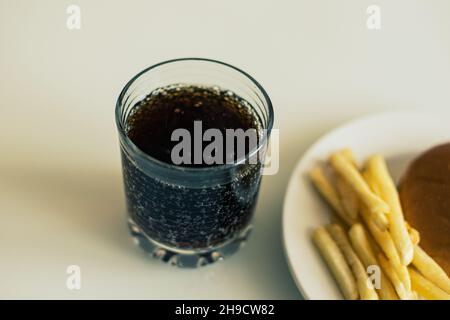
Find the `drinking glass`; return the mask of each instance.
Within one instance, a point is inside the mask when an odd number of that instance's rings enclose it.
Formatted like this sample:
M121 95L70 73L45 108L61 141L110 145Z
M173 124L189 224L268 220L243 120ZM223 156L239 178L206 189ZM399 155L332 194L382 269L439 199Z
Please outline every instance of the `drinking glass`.
M116 105L116 120L119 136L129 229L136 242L154 257L179 267L198 267L220 260L236 252L248 237L252 227L252 219L257 199L260 184L265 152L273 123L273 110L269 96L258 82L245 72L228 64L214 60L198 58L184 58L159 63L140 72L128 82L121 92ZM140 150L127 135L127 120L135 107L153 91L174 84L184 84L214 87L230 91L244 99L261 126L258 147L250 151L247 158L258 154L257 162L239 161L235 163L203 167L187 167L163 162L156 159Z

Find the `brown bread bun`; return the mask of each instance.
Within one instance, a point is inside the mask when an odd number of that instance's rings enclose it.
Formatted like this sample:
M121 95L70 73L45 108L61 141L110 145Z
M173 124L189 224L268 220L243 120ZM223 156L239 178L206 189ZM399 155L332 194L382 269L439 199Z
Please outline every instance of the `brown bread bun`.
M446 144L440 145L427 151L415 159L410 166L404 176L400 184L400 197L406 220L421 233L420 245L450 276L450 143Z

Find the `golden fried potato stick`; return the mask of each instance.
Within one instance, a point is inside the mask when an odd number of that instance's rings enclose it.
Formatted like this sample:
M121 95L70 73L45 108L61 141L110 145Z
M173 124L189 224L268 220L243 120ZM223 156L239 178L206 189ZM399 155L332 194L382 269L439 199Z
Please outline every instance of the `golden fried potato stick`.
M388 170L386 163L383 157L379 155L374 155L367 160L366 167L371 177L380 190L380 197L390 206L390 211L387 216L389 221L389 228L392 238L399 253L402 264L406 266L410 264L413 258L414 251L413 244L409 235L406 225L404 221L404 217L399 197L396 186L393 181Z
M423 249L418 246L414 246L414 257L412 263L423 276L430 281L443 290L448 294L450 294L450 279L446 273Z
M364 170L362 174L365 180L370 187L376 194L380 196L381 192L378 186L375 182L370 173L366 170ZM406 226L413 245L415 245L419 244L420 240L420 234L416 229L409 225L408 221L404 221Z
M351 187L347 184L343 178L338 175L336 177L336 188L340 197L341 203L348 216L354 219L356 219L358 215L359 207L359 201L358 197ZM340 152L355 168L359 168L357 162L351 149L349 148L345 148L338 152Z
M333 184L328 178L325 173L323 169L319 164L312 169L310 173L310 177L315 186L320 193L331 206L342 220L349 226L353 224L355 220L349 217L346 213L341 203L338 195Z
M347 215L353 219L357 219L359 208L359 200L357 196L353 190L345 181L342 177L338 176L336 178L336 188L339 195L340 200L341 204Z
M412 293L406 288L404 284L400 279L393 265L388 261L384 255L385 254L380 253L378 256L378 260L380 264L380 266L387 276L391 281L397 293L401 300L411 300L413 297Z
M351 163L356 167L354 168L358 168L358 165L355 157L354 156L353 152L351 148L345 148L340 151L339 152Z
M359 294L361 300L379 300L378 294L377 294L375 289L371 286L369 286L369 280L365 269L362 263L354 251L350 243L344 230L339 225L335 224L331 224L327 226L327 230L340 249L344 256L351 269L356 280L357 285Z
M385 230L389 224L385 213L389 212L390 210L389 206L379 197L373 193L359 172L341 153L338 152L331 155L330 159L330 163L336 171L348 184L358 196L360 201L370 210L372 217L375 223L381 230Z
M405 222L409 235L414 246L418 245L420 242L420 233L416 229L409 225L409 223L405 221Z
M367 171L367 169L364 169L361 174L366 182L370 188L376 195L380 196L381 192L380 192L379 188L374 181L374 180L371 175L370 172Z
M411 291L412 299L413 300L423 300L424 298L420 296L419 295L416 291Z
M378 228L371 219L370 214L366 208L362 208L361 214L365 223L376 242L388 258L406 289L409 291L411 290L411 283L407 267L402 264L394 243L392 238L388 230L382 231Z
M313 234L313 240L316 245L339 286L346 300L356 300L358 297L358 291L356 282L350 269L346 262L345 258L335 242L331 237L324 227L318 227Z
M425 298L431 300L450 300L450 295L443 290L438 287L433 283L424 277L418 272L412 268L408 268L411 276L412 284L413 289L420 295Z
M355 223L350 229L348 233L349 233L349 237L354 250L364 265L366 269L372 266L379 265L374 251L370 242L369 237L363 225L359 223ZM386 276L384 272L381 269L380 280L380 287L377 292L382 300L399 300L395 290L390 281Z

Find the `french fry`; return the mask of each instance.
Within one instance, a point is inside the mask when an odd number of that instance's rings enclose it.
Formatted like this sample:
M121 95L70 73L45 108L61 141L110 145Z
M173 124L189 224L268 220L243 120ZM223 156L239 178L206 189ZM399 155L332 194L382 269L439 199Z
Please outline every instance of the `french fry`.
M423 275L427 279L443 290L448 294L450 294L450 279L446 273L423 249L416 245L414 248L414 255L412 263Z
M385 213L389 212L390 208L380 197L373 193L359 172L341 153L338 152L331 155L330 159L330 163L336 171L348 184L358 196L360 201L368 208L376 225L382 230L386 230L388 223Z
M365 181L368 185L371 190L377 195L380 196L381 193L379 188L376 184L370 173L366 170L368 169L364 169L361 173Z
M422 300L422 299L416 291L411 291L412 300Z
M369 286L369 280L365 269L362 263L354 251L349 241L345 232L339 225L335 224L327 225L327 230L340 249L344 256L352 271L355 278L361 300L378 300L379 298L374 288Z
M380 246L374 238L372 234L365 223L363 218L361 222L360 222L362 225L366 235L367 235L367 239L371 248L373 249L373 252L376 258L378 255L378 254L383 252L382 248Z
M321 166L318 165L312 169L310 173L310 177L315 186L320 193L330 205L342 220L348 225L352 225L355 221L347 215L341 203L338 195L336 190L332 183L327 176Z
M336 188L340 198L342 206L347 214L349 216L353 219L357 219L359 208L359 201L358 197L351 187L347 184L343 178L337 175L336 180ZM349 148L343 148L340 152L355 168L358 168L357 162L351 149Z
M319 227L314 231L313 240L316 245L339 286L346 300L356 300L358 297L358 291L355 280L349 267L346 262L345 258L334 241L324 227Z
M391 263L385 258L384 254L379 254L378 256L378 260L380 264L381 267L387 276L391 281L397 293L401 300L411 300L413 297L411 292L406 288L404 284L400 279L395 269Z
M371 189L375 194L381 197L381 193L380 189L375 180L372 176L370 172L366 169L364 169L362 173L362 175L364 179ZM417 234L411 234L415 231L418 231L416 230L411 230L410 235L410 236L415 237L419 235ZM380 249L378 244L376 242L375 244L377 247L377 249ZM405 220L405 224L408 226L407 222ZM410 231L409 228L408 231ZM378 251L377 254L379 253Z
M450 300L450 278L440 266L418 246L420 239L420 233L405 221L398 192L382 156L378 155L372 156L366 161L364 170L360 173L352 149L346 148L332 154L329 159L330 166L316 166L310 173L310 178L319 192L336 212L333 221L337 222L325 227L319 227L314 231L313 240L346 299L369 299L374 300L380 298L384 300L408 299L441 299ZM366 270L371 266L380 266L380 287L372 287ZM350 226L348 234L343 230ZM411 263L416 268L407 267Z
M420 233L416 229L409 225L409 223L405 221L405 222L409 235L414 246L418 245L420 242Z
M427 299L432 300L450 300L450 295L446 292L438 287L433 283L424 277L418 272L411 268L408 268L412 282L412 287L418 294Z
M350 228L349 233L349 237L354 250L367 270L368 267L379 265L374 251L370 242L369 237L363 225L359 223L356 223ZM386 276L384 272L381 269L380 280L380 286L377 292L382 300L397 300L398 298L395 290L390 281Z
M414 250L413 245L404 221L404 217L398 193L395 185L389 173L384 159L380 155L376 155L369 158L366 163L366 167L371 177L379 188L381 198L389 205L390 211L388 215L390 233L397 249L399 253L402 264L406 266L410 264L413 258Z
M407 290L411 290L411 283L410 279L409 274L406 267L402 264L394 243L390 234L387 230L381 231L374 223L371 219L370 214L366 208L363 208L361 212L363 219L376 242L387 257Z
M355 168L358 168L357 162L355 156L354 158L353 150L352 152L351 148L345 148L340 151L340 152L347 160L355 166Z
M342 177L337 176L336 181L336 187L342 206L345 211L347 215L353 219L357 219L359 208L359 201L357 196L354 192L352 188L344 181Z

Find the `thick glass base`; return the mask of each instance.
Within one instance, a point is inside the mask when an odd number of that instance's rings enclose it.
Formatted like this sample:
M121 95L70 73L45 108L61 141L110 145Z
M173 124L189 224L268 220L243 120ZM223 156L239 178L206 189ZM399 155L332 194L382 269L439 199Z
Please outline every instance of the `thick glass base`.
M128 220L128 226L131 234L136 244L138 245L153 257L162 261L181 268L195 268L207 265L223 259L230 256L239 250L244 245L250 234L252 229L252 225L247 226L243 231L234 238L221 245L205 249L197 250L184 250L170 247L161 244L147 236L130 217Z

